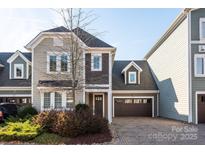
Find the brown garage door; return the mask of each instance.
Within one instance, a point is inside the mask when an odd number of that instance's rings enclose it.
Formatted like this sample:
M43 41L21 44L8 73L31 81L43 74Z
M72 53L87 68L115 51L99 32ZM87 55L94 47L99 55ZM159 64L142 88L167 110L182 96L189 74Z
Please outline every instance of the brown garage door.
M198 123L205 123L205 95L198 95Z
M115 98L114 101L114 112L115 116L147 116L151 117L152 115L152 99L150 98Z

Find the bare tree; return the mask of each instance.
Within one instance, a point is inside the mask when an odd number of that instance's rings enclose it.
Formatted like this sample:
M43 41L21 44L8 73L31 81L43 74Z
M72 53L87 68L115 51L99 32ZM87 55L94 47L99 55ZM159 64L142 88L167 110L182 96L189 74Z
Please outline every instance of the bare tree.
M71 8L67 9L63 9L55 10L60 16L63 22L64 26L69 32L70 33L63 33L63 37L61 34L57 34L60 39L69 38L68 40L68 44L58 48L64 53L66 53L69 55L69 59L66 59L67 64L70 66L70 71L68 74L68 80L71 80L72 84L72 91L73 103L77 102L76 101L76 91L82 89L84 85L85 81L82 74L86 67L88 67L89 66L85 65L85 60L83 56L83 53L85 49L84 43L88 43L92 41L94 36L98 35L100 33L98 33L91 35L83 30L89 31L88 27L91 23L97 19L95 15L94 15L92 11L88 12L85 12L81 9L73 9ZM99 80L101 78L95 78L95 80Z

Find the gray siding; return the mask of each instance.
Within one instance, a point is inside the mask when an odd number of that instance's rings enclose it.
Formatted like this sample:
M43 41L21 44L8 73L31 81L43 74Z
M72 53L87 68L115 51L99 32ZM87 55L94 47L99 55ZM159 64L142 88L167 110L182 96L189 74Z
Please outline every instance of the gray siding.
M14 79L14 64L23 64L24 71L23 78L24 79L25 79L28 77L26 76L27 72L27 64L19 55L11 64L11 79Z
M32 91L32 96L33 96L32 100L33 106L34 106L40 111L41 104L40 103L40 92L37 87L39 80L67 80L71 79L71 74L47 74L47 52L50 51L57 51L61 52L63 48L64 49L68 49L68 40L64 40L64 47L54 47L53 44L53 40L52 38L49 38L45 39L34 49L33 54L33 75L33 79L32 86L33 84ZM76 103L81 102L82 102L83 96L83 94L81 90L79 90L76 94ZM80 73L78 77L81 78L82 76L82 72ZM82 79L81 80L82 82Z
M205 41L204 44L195 43L194 45L192 42L191 47L191 52L192 62L191 60L192 68L192 112L193 122L196 123L196 96L195 98L196 91L205 91L205 77L195 77L194 72L195 70L194 65L194 55L197 54L205 54L205 53L199 53L198 47L200 46L198 45L205 45ZM199 21L201 17L205 17L205 9L197 9L199 10L192 11L191 14L191 40L194 41L200 41L199 23Z
M86 84L109 84L109 54L105 53L102 54L102 71L91 71L91 53L87 53L86 55L85 53L85 60L86 58L85 65L85 71L86 69L85 74Z
M151 68L154 77L160 91L160 116L175 119L184 121L188 121L189 110L188 91L188 19L186 18L174 31L155 51L148 59L148 62Z
M18 95L23 94L31 94L31 90L17 90L19 91L15 90L3 90L5 91L0 91L0 95L8 95L6 94L12 95L12 94L16 95L20 94Z

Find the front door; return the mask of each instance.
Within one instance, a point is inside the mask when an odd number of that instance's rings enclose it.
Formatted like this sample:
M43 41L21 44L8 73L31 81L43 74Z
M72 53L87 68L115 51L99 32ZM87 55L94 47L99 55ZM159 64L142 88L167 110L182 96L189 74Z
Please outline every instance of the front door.
M205 123L205 95L198 95L198 123Z
M94 100L96 101L94 102L95 108L94 106L95 111L95 115L102 117L103 117L103 95L95 95Z

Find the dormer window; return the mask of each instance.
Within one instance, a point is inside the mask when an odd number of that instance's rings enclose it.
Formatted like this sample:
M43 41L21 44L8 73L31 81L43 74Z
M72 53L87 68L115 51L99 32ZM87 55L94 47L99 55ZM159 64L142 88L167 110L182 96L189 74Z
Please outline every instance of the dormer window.
M124 75L124 80L125 84L140 84L141 82L140 75L141 77L140 73L141 75L142 70L134 61L130 61L132 62L128 63L122 71L121 73Z
M24 72L23 69L24 71L23 64L14 64L14 78L19 79L23 78L23 74Z
M129 84L136 84L137 82L136 76L136 72L129 72L129 76L128 80Z
M92 54L91 66L91 70L94 71L102 71L102 54Z

